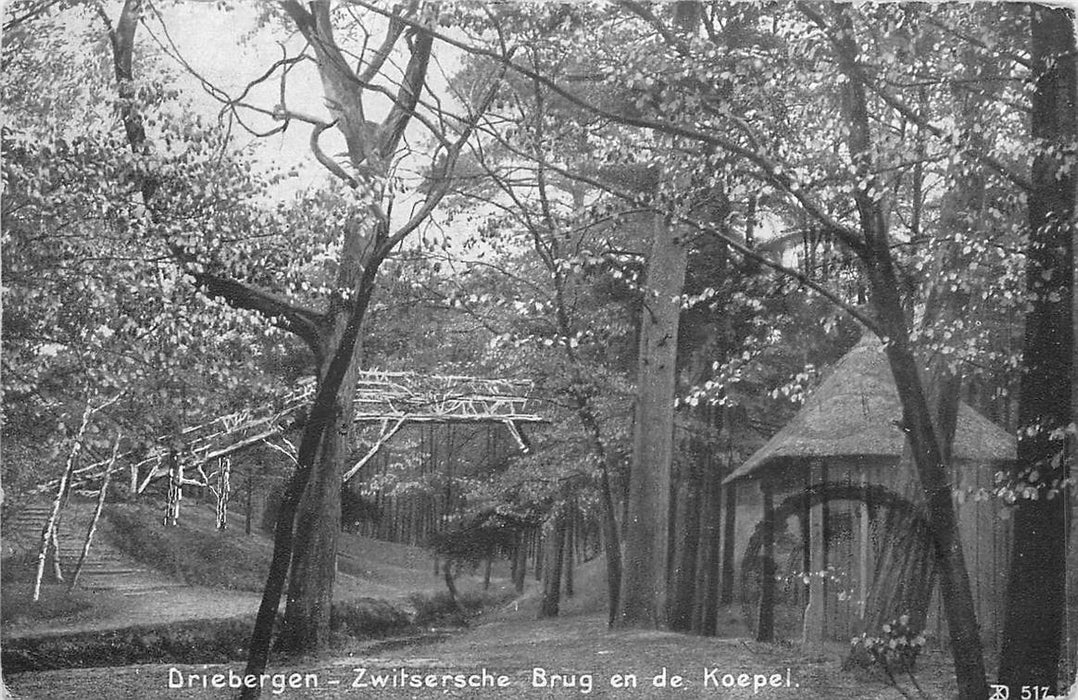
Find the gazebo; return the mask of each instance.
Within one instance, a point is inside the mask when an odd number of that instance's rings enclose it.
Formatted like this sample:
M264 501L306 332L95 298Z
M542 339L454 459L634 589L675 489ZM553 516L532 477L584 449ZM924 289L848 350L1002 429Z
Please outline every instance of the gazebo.
M773 629L776 603L803 610L801 635L808 644L825 638L846 639L863 631L876 632L884 622L904 614L945 638L935 583L934 563L920 489L901 427L901 405L881 342L869 333L841 359L792 420L725 480L739 489L739 503L748 488L758 487L762 496L751 520L759 524L749 537L742 536L737 548L744 553L742 568L742 596L751 595L752 573L759 573L758 633L767 638ZM995 646L1000 628L1010 545L1009 519L991 494L996 472L1015 460L1015 438L964 403L960 403L950 469L961 534L978 616L987 645ZM776 534L785 532L789 519L796 519L801 531L781 539L787 551L775 552Z

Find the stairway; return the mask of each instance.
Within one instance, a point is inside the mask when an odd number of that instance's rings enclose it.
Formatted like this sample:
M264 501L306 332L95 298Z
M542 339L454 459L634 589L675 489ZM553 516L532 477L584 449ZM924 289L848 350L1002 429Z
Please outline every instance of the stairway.
M185 586L183 582L175 581L123 554L104 538L101 529L103 525L100 521L78 581L78 588L93 591L108 591L130 596L143 595ZM39 552L41 534L51 512L50 505L29 504L21 508L4 522L3 536L5 552ZM60 564L66 582L71 580L80 556L94 506L81 504L65 511L58 534L60 547ZM51 580L51 561L46 573L46 581Z

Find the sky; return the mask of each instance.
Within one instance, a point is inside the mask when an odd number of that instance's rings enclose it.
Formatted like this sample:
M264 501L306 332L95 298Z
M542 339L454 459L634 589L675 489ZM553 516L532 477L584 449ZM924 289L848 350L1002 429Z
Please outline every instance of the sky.
M191 100L193 108L205 116L216 118L222 104L206 93L192 71L232 96L239 96L249 83L260 76L287 51L289 57L298 54L304 47L304 40L288 21L265 20L258 3L230 2L228 10L221 10L216 2L187 2L165 7L159 17L150 22L150 31L142 35L149 45L165 45L169 53L182 58L184 66L177 60L171 61L177 77L176 83ZM266 138L256 137L237 127L234 131L237 145L253 147L257 161L266 166L275 165L284 169L295 168L299 176L290 179L277 191L281 197L313 185L325 184L331 176L313 159L309 147L312 125L294 120L285 132ZM303 62L290 72L286 83L285 100L287 109L330 120L319 78L313 62ZM279 71L274 77L250 91L247 102L271 111L280 101L280 75ZM334 129L323 133L320 142L324 152L331 155L344 153L344 141ZM241 110L243 120L258 130L267 130L280 123L250 110ZM459 62L456 51L436 44L435 51L441 64L451 71ZM427 83L434 92L445 93L447 81L432 61ZM388 100L369 99L367 107L369 118L378 119L387 112ZM379 43L386 24L378 17L370 19L371 45ZM424 130L413 123L405 137L413 139L422 138ZM361 39L338 34L337 39L344 44ZM387 64L391 66L407 57L394 55Z

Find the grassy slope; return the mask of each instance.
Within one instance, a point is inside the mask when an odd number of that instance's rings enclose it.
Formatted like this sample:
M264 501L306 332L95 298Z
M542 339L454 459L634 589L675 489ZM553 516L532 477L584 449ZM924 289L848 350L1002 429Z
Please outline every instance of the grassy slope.
M178 619L229 617L255 611L273 547L272 538L258 531L246 536L238 524L222 532L216 531L212 508L189 504L182 510L180 527L168 529L160 524L160 509L118 505L112 507L123 514L103 524L98 536L109 540L129 556L173 579L193 586L147 596L126 597L107 592L76 591L68 595L65 585L44 584L42 601L32 605L30 599L36 556L5 558L0 611L4 633L80 631ZM420 548L379 541L343 533L335 597L339 601L370 597L407 605L412 594L432 595L445 589L442 577L434 575L431 554ZM468 573L458 583L463 591L476 590L482 580ZM505 581L496 580L497 587L505 589ZM87 517L80 510L71 517Z

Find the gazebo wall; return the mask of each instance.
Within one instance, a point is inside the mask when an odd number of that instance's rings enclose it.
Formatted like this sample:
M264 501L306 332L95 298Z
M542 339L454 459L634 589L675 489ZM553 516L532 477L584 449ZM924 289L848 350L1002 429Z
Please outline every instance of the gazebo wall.
M1009 512L998 499L980 497L991 493L998 465L962 465L952 470L960 530L973 595L985 647L998 650L1011 542ZM867 518L867 509L852 501L829 503L829 523L833 530L839 522L849 527L831 533L826 559L831 568L824 589L823 635L829 639L847 640L866 630L862 617L862 594L872 589L874 568L881 543L880 523ZM755 476L772 480L777 508L788 498L823 480L829 483L880 486L920 504L924 500L911 466L900 465L896 459L845 457L761 469ZM740 591L742 562L750 537L763 516L759 478L736 481L738 507L735 527L737 596L741 600L746 591ZM928 608L927 631L936 639L946 643L947 631L937 585ZM787 530L794 536L800 535L799 519L790 517ZM793 593L800 605L804 599L803 593L786 588L787 595ZM779 572L790 571L789 561L778 561Z

